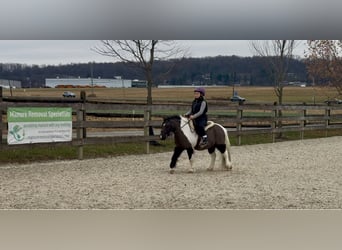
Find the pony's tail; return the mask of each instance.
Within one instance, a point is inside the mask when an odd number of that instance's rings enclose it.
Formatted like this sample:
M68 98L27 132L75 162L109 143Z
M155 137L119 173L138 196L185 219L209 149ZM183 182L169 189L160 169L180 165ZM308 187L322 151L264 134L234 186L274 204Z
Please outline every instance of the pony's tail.
M228 133L226 129L224 129L225 133L226 151L227 150L229 160L231 163L230 145L231 147L230 141L228 135Z
M219 126L223 129L225 136L225 140L226 148L228 155L229 160L231 163L230 145L231 147L230 141L229 139L227 130L221 125L220 124L216 124Z

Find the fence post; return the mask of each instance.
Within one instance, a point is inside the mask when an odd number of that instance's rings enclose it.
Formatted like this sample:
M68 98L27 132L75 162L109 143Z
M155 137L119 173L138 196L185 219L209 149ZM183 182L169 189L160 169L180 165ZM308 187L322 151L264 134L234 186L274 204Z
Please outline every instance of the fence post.
M304 128L306 125L306 121L305 119L307 111L306 109L303 109L302 112L303 119L300 124L301 124L300 139L303 140L304 138Z
M3 132L2 127L3 127L3 123L2 118L3 120L2 113L2 109L0 109L0 148L3 141L3 134L2 136Z
M150 118L150 110L146 109L144 111L144 124L145 122L144 129L144 137L150 136L149 135L149 123L148 125ZM148 139L146 142L146 154L149 154L150 152L150 142Z
M82 102L81 107L83 115L82 113L83 118L82 116L83 121L86 121L86 112L85 108L86 98L86 93L83 89L80 94L81 102ZM83 136L83 138L86 138L87 136L87 132L85 127L84 126L82 130Z
M237 109L237 136L238 142L237 142L240 147L241 144L241 136L242 124L241 119L243 115L243 111L239 106Z
M272 135L272 141L274 144L275 140L275 130L277 122L277 114L278 114L277 110L277 106L275 105L277 105L275 102L274 106L275 104L272 114L273 120L271 124L272 132L271 131Z
M328 128L330 124L330 117L331 111L330 113L330 108L326 108L325 111L326 120L325 121L325 128L326 126L325 134L326 138L328 135Z
M0 108L0 146L1 146L3 138L2 137L2 133L3 133L2 129L3 125L2 118L3 120L2 116L2 112L3 112L2 108ZM3 89L4 88L0 87L0 107L1 105L1 104L3 100Z
M83 108L83 104L81 104L81 107L77 109L77 115L76 113L77 119L77 123L80 125L77 128L77 138L80 143L78 146L78 159L81 160L83 159L83 125Z

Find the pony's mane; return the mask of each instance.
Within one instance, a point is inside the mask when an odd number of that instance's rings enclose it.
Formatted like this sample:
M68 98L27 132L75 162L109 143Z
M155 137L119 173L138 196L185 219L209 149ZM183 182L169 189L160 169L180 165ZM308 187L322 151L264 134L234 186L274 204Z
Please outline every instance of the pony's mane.
M175 120L173 119L180 120L181 118L181 116L179 115L172 115L174 116L169 116L165 118L164 117L164 121Z

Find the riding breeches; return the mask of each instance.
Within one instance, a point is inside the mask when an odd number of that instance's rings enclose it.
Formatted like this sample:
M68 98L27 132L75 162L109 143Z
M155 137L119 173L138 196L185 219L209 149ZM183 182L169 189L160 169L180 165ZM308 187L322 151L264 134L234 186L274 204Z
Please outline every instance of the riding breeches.
M207 125L207 120L203 119L199 120L195 120L194 123L195 130L197 134L201 137L205 135L206 135L205 129L206 123Z

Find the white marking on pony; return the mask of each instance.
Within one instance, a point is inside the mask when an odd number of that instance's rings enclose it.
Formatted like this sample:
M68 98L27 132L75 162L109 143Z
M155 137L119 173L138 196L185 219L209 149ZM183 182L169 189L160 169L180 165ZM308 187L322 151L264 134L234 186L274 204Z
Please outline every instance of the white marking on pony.
M189 120L186 118L182 116L180 116L181 118L181 123L180 125L184 134L194 149L197 143L198 137L197 133L193 130L191 128L189 124Z
M210 154L211 158L211 161L209 167L207 169L208 171L212 171L214 168L215 163L216 159L216 153L214 150L214 152Z

